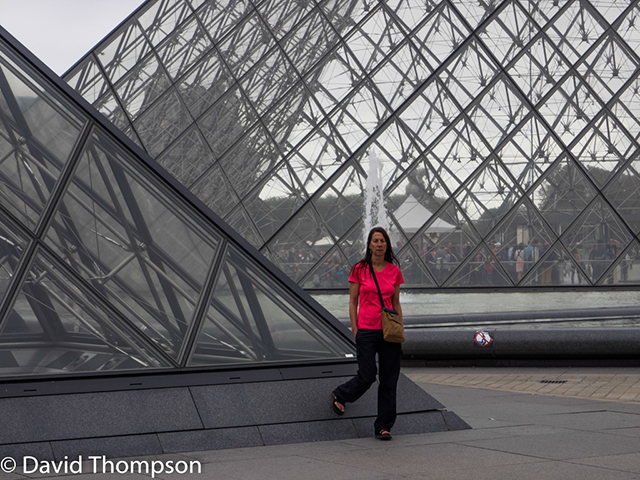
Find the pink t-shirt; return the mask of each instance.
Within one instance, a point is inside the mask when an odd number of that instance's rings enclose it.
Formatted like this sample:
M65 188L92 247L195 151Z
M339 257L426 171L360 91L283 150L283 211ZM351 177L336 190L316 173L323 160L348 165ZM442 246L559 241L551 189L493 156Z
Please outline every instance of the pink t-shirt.
M366 265L363 269L357 264L351 271L349 282L357 283L360 285L359 296L359 304L357 322L358 328L371 329L381 329L381 306L376 286L369 269ZM386 308L393 308L392 303L392 297L396 286L405 283L400 269L392 263L387 263L386 267L380 272L376 272L376 277L379 284Z

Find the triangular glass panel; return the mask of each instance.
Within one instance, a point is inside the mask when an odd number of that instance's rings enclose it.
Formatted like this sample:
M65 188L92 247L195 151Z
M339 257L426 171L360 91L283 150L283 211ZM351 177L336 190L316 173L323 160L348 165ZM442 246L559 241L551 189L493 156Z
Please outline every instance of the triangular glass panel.
M4 48L0 48L0 194L2 204L26 226L33 230L56 185L61 172L67 163L85 123L76 108L57 94L31 82L32 73L28 67L18 65L17 59Z
M570 74L545 102L539 108L540 113L566 145L571 145L588 124L598 113L603 106L598 99L593 96L589 87L577 76Z
M378 8L374 7L365 20L355 28L346 40L349 47L361 65L363 65L365 71L371 71L375 65L384 60L384 56L394 49L403 39L402 30L384 8Z
M612 251L616 256L613 268L609 270L601 281L602 285L622 287L626 285L637 285L640 281L640 245L637 240L633 240L625 250L617 250L617 246L613 243L610 247Z
M475 129L472 123L466 120L460 120L447 134L443 136L437 144L431 148L426 157L432 168L451 192L456 190L460 184L464 183L486 157L490 151Z
M523 10L523 5L519 2L508 3L478 34L485 44L496 57L500 63L507 64L522 50L537 33L539 29Z
M609 200L616 211L630 226L632 230L636 234L640 232L640 197L638 194L638 187L640 184L640 161L637 156L618 174L614 180L610 182L604 192L605 197Z
M487 53L486 48L481 43L474 39L467 44L457 52L451 62L447 62L447 68L440 73L439 78L448 88L452 96L463 108L475 100L491 81L498 72L498 66Z
M313 131L288 159L289 165L294 169L309 196L313 195L325 182L346 160L351 155L342 142L338 133L329 122Z
M237 23L233 28L233 33L215 44L229 68L236 73L236 78L240 78L262 58L275 44L275 38L270 34L269 29L261 19L257 11L250 9L246 9L250 11L241 19Z
M634 237L621 220L604 199L598 197L562 236L561 240L570 252L577 249L583 261L588 261L589 274L594 284L598 281L617 256L610 253L613 248L617 252L624 250Z
M240 80L240 84L252 105L260 115L264 114L266 110L270 108L279 100L284 96L286 92L298 82L300 78L294 67L282 52L276 50L268 55L255 66Z
M434 11L434 2L430 0L425 1L419 8L421 9L420 14L416 14L417 7L402 0L389 0L385 3L394 13L399 22L398 22L402 29L406 31L411 31L427 16L425 15Z
M453 121L459 115L460 110L447 88L436 78L423 89L420 95L415 97L411 103L400 113L399 117L406 129L412 132L415 140L424 148L431 144ZM414 82L419 83L419 79Z
M250 215L246 211L242 205L239 205L224 219L231 227L256 248L260 248L260 246L264 245L265 240L261 236L257 228L251 219Z
M342 256L339 248L335 247L325 255L317 262L315 267L310 271L300 283L306 289L312 289L317 288L324 289L335 288L348 289L349 285L348 280L351 267L347 261Z
M125 110L129 119L135 119L152 105L154 101L164 94L171 87L171 81L164 71L160 62L155 55L150 55L133 67L115 86L119 101Z
M315 208L324 222L332 234L336 237L340 237L346 233L361 217L364 206L364 191L366 182L354 167L350 166L314 201Z
M219 216L223 218L227 216L232 209L239 204L239 200L226 176L218 164L214 164L200 178L196 184L191 186L191 191L213 211Z
M34 260L0 332L0 350L14 360L8 363L4 357L0 369L0 376L70 374L97 372L106 373L117 371L138 370L149 370L172 367L168 360L137 332L135 328L105 305L103 300L90 293L86 287L70 273L44 254L39 254Z
M602 34L608 26L605 21L601 23L599 18L593 16L590 6L581 2L571 2L569 6L563 10L562 14L554 19L552 26L545 30L546 33L555 46L561 51L564 57L568 59L571 64L576 62ZM567 41L567 39L576 39L572 41Z
M144 177L148 175L103 134L95 133L87 144L47 234L46 243L75 271L89 282L125 316L129 318L163 349L176 359L193 318L196 306L219 242L218 235L195 220L178 198L160 190L154 182Z
M596 195L595 189L582 172L572 160L562 159L554 164L529 196L532 202L559 236L586 207Z
M364 232L364 225L362 219L351 228L351 230L339 241L339 245L350 266L352 266L364 258L365 250L366 235Z
M160 155L193 121L181 101L177 93L171 88L164 96L160 98L143 114L134 121L133 125L147 151L151 156L156 157ZM157 118L162 118L164 122L158 122Z
M536 22L544 28L551 19L563 8L565 4L572 0L554 0L551 2L526 2L522 4L522 6Z
M316 99L325 112L329 112L342 102L348 94L352 93L353 89L358 83L362 75L361 71L356 60L351 52L345 46L341 45L334 50L321 62L314 69L306 78L313 77L316 85L315 94Z
M327 18L329 22L340 34L344 36L369 12L369 7L366 7L359 2L355 4L345 3L339 0L329 0L321 3L319 7Z
M637 145L619 126L616 120L608 115L604 115L585 131L585 135L572 147L572 153L585 168L589 175L599 187L603 186L626 160L632 156L637 150Z
M380 132L373 146L377 152L379 160L381 161L381 175L385 189L396 181L400 177L411 161L412 157L417 156L418 150L418 145L406 133L403 125L396 120L393 120L384 131ZM361 162L366 172L369 169Z
M620 3L616 2L610 2L610 0L592 0L591 2L596 8L601 15L605 18L607 22L613 24L619 17L629 6L623 2Z
M84 98L91 103L95 101L106 92L108 85L93 56L89 56L78 65L74 70L75 74L67 80L70 86L76 90Z
M577 250L571 255L559 242L553 246L543 245L539 252L540 261L534 266L530 270L522 282L522 286L552 286L589 284L589 281L585 275L583 268L585 264Z
M179 138L162 154L157 159L158 163L166 169L179 181L185 186L190 187L197 181L206 170L210 169L215 160L212 153L206 145L206 142L197 128L192 127Z
M177 82L176 87L193 118L196 119L220 98L224 94L228 91L235 82L234 78L220 58L219 54L216 50L212 50L204 57L184 76Z
M458 206L453 201L432 216L430 221L415 234L411 241L414 250L419 253L422 260L427 266L434 277L436 277L436 268L435 255L439 246L443 250L447 247L451 254L460 261L464 260L480 242L480 238Z
M268 0L256 6L261 15L265 20L268 25L273 26L273 34L280 38L286 35L289 31L300 23L314 6L314 4L308 4L304 2L282 2L278 0ZM313 16L315 21L320 15L315 11ZM310 31L316 31L315 28Z
M151 46L148 42L146 37L142 32L136 21L123 26L110 36L107 44L98 51L96 56L100 62L104 70L109 81L114 84L133 67L139 63L150 50Z
M529 112L527 105L520 99L520 95L515 92L514 86L503 77L487 89L478 100L477 104L469 111L469 116L474 123L477 129L489 145L493 148L497 147L501 142L521 121Z
M640 114L635 107L637 101L640 96L640 79L637 79L628 85L626 89L619 93L618 101L611 106L611 113L618 121L631 135L637 142L640 137Z
M417 51L412 43L406 43L384 61L385 63L376 69L376 73L372 77L372 79L379 89L384 98L388 101L392 108L396 108L402 104L413 92L417 86L416 79L427 78L432 72L432 68L421 55L422 51Z
M214 155L219 158L236 142L239 137L250 129L257 119L257 115L241 93L238 86L234 84L230 86L222 97L197 119L196 123L205 137Z
M638 17L640 14L640 6L634 3L633 7L628 9L625 15L618 20L614 26L618 34L629 46L632 51L638 52L640 48L640 24L638 21Z
M286 362L353 358L352 346L324 323L313 311L307 308L252 266L251 261L234 249L229 249L222 266L191 357L187 366L193 367L251 363Z
M152 45L156 46L175 30L185 19L191 12L189 4L186 0L175 0L170 2L148 2L142 10L135 15Z
M605 102L609 101L629 80L638 67L638 62L633 59L633 54L629 52L628 46L623 44L612 34L608 34L601 40L599 45L576 68L599 97Z
M534 116L530 116L510 137L508 142L504 144L496 154L514 177L518 185L524 190L528 190L557 158L562 152L562 147L555 141L555 137L548 131L544 123Z
M312 90L304 82L300 82L284 94L273 108L269 109L262 118L262 122L275 140L285 156L292 150L312 132L318 124L324 122L325 114L312 97Z
M220 159L219 163L225 172L237 195L241 198L249 192L263 177L266 173L271 171L282 159L281 153L264 128L259 125L244 136Z
M529 270L533 268L540 258L539 253L543 245L553 244L557 238L541 217L534 207L524 200L521 204L514 208L496 230L491 233L489 245L493 246L496 257L515 284L519 283Z
M243 202L245 208L260 231L263 238L270 238L301 206L306 199L306 194L285 162L279 166L276 171L267 176L267 180L256 188Z
M3 304L5 295L12 282L16 270L24 255L29 240L3 215L0 212L0 308Z
M510 68L507 72L520 87L527 97L534 105L539 103L562 77L570 67L549 40L545 37L539 37L527 50ZM557 103L553 103L557 111Z
M507 214L509 210L519 199L522 194L497 160L493 159L481 167L481 168L456 196L456 200L476 228L483 236L491 229Z
M168 74L174 79L182 75L186 69L198 61L212 46L211 42L205 30L193 15L188 20L178 26L175 30L159 47L156 52L162 63L165 67Z
M197 0L198 6L191 0L191 4L196 11L196 14L214 43L219 41L223 37L235 26L239 23L240 19L246 14L247 8L242 2L226 3L216 1L212 2L207 0Z
M109 90L93 104L96 109L117 127L127 134L132 139L137 143L144 148L141 143L125 111L122 107L113 91Z
M472 29L474 29L496 9L496 2L470 2L462 0L452 0L452 4L459 10L464 17L466 21L470 24Z
M269 249L278 255L278 266L296 281L300 280L327 251L335 244L335 240L329 234L324 225L311 206L307 206L297 213L268 244ZM289 252L293 249L299 261L292 265L288 265Z
M391 114L391 110L386 104L376 86L367 79L351 92L348 98L340 107L338 113L331 116L331 121L347 145L354 150Z
M386 202L387 210L393 217L407 238L411 238L431 217L432 213L439 209L447 200L450 195L438 178L421 158L413 164L409 172L397 186L390 192L386 194Z
M444 287L471 287L494 286L511 286L512 284L508 276L502 269L490 248L485 245L480 245L477 249L472 252L468 257L451 275Z
M438 287L417 253L409 246L408 246L396 254L400 263L400 267L405 283L402 287L410 287L425 288ZM443 269L447 275L456 268L459 261L445 246L445 255Z

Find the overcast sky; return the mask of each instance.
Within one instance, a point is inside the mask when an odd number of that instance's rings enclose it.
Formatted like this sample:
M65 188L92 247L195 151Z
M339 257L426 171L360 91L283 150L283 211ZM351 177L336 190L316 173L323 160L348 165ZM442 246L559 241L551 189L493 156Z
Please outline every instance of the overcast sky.
M60 76L64 73L141 4L145 0L0 0L0 24Z

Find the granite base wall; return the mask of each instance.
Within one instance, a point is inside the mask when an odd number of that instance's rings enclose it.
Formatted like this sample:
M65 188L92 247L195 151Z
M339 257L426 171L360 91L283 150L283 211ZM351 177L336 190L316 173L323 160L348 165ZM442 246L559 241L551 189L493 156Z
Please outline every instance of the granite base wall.
M351 377L339 376L330 378L302 379L219 385L205 385L171 388L143 389L132 391L81 393L0 399L0 409L3 413L3 427L0 431L0 457L10 456L18 460L27 454L46 461L103 454L110 458L315 441L337 440L372 436L376 407L376 385L354 404L348 404L346 414L338 418L331 410L331 390ZM393 434L425 433L470 428L467 424L402 374L398 386L398 418Z

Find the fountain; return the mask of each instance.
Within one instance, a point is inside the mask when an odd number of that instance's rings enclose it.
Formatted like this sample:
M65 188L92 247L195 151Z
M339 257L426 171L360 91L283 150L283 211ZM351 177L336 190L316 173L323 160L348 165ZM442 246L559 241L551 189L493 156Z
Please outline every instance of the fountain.
M381 226L388 231L390 224L384 203L383 193L384 189L382 179L382 164L373 146L369 151L368 162L369 160L369 167L365 193L364 232L363 234L364 238L363 243L366 245L367 236L370 229L376 226Z

